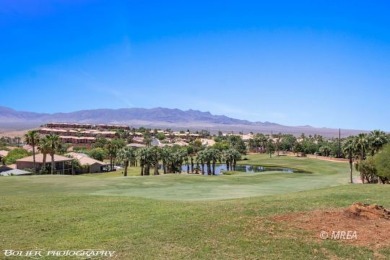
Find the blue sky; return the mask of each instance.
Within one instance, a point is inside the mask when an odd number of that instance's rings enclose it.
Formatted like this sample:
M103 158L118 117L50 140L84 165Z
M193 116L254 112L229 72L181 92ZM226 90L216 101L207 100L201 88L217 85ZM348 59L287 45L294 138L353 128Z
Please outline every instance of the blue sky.
M199 110L254 121L268 121L288 125L310 125L318 127L346 128L367 130L378 129L390 131L390 122L388 118L390 91L390 3L383 1L167 1L29 0L0 0L0 105L20 110L39 112L67 112L84 109L138 107L147 108L162 107Z

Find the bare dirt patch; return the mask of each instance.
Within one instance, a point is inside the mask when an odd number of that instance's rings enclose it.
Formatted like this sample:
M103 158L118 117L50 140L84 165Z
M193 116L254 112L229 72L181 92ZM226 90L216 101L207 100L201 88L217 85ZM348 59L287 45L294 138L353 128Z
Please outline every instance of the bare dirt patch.
M337 210L304 212L276 216L272 219L277 222L285 222L290 227L310 231L315 239L320 240L328 239L341 241L341 242L360 246L364 246L374 250L390 246L390 211L378 205L372 205L356 203L345 209L341 209Z

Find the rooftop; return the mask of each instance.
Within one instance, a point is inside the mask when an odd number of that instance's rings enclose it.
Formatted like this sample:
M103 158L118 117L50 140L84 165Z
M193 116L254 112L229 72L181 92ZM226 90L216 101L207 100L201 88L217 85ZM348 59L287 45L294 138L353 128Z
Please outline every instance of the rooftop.
M68 155L79 161L81 165L91 165L96 164L103 165L107 165L107 164L101 161L94 159L83 153L82 153L71 152L66 154Z
M55 153L54 158L54 162L72 161L72 158L65 157L60 155L56 155ZM33 156L29 156L29 157L22 158L17 160L16 162L33 162ZM36 153L35 158L36 163L43 163L43 154L37 154ZM51 160L51 156L49 155L47 155L46 160L46 162L50 162Z

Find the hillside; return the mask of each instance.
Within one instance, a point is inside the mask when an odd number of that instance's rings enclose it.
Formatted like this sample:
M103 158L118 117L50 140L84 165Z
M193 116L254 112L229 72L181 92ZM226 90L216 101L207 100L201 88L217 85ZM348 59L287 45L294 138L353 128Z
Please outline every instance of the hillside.
M209 112L204 112L196 110L190 110L184 111L179 109L159 108L146 109L142 108L102 109L84 110L67 113L38 113L22 111L18 111L5 107L0 107L0 129L5 130L14 130L32 128L48 122L64 122L97 123L126 124L136 127L153 127L179 129L206 129L213 132L220 130L223 131L233 131L273 133L280 132L298 135L302 133L309 134L320 134L326 136L338 136L338 129L322 128L316 128L309 126L284 126L276 123L264 122L253 122L232 118L222 115L214 115ZM342 130L342 135L345 136L362 132L357 130Z

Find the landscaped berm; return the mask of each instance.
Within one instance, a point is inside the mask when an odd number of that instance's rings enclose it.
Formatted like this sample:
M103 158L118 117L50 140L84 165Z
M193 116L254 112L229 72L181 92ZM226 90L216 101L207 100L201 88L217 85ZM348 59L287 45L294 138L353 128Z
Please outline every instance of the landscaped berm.
M120 172L72 176L50 175L14 177L0 177L0 258L6 258L6 254L23 255L10 257L9 259L26 259L29 251L39 252L37 259L90 259L86 257L70 256L84 250L115 252L111 255L90 256L91 259L390 259L390 222L389 218L390 192L388 185L372 184L349 184L349 165L345 162L332 162L308 158L288 157L284 156L269 158L265 155L249 155L243 164L287 167L301 170L305 173L272 172L256 173L239 173L221 176L203 176L188 174L169 174L157 176L133 176L123 177ZM129 168L129 175L139 174L139 168Z

